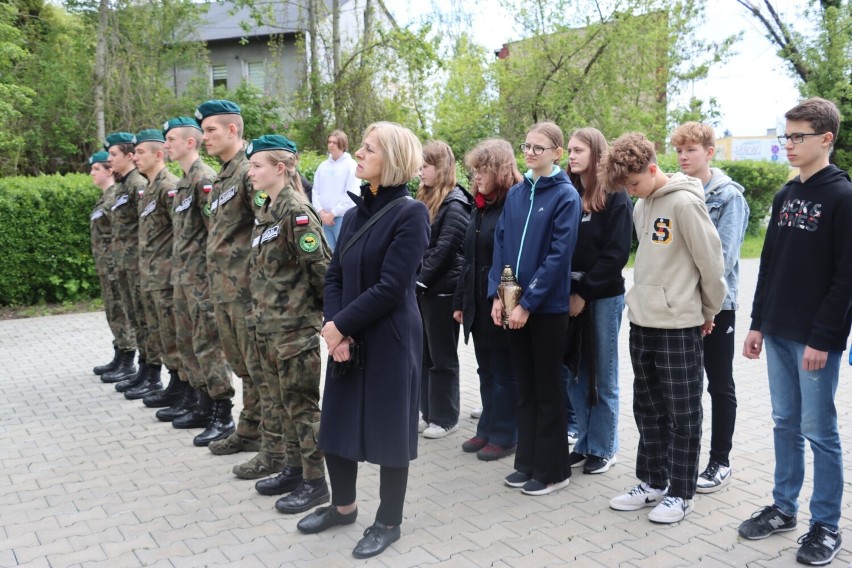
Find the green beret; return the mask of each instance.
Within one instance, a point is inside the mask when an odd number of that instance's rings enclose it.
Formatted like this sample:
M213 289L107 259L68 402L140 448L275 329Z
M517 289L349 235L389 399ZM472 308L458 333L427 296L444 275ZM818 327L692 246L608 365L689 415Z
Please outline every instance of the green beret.
M146 129L139 132L136 136L136 143L138 144L143 142L152 141L164 143L165 139L163 135L163 132L158 129Z
M252 140L246 148L246 156L250 157L254 154L264 151L277 150L284 150L295 154L298 151L295 143L283 136L279 135L264 135L257 139Z
M107 135L103 145L105 150L109 150L109 148L115 145L126 144L136 145L136 137L132 133L124 132L115 132Z
M232 114L241 115L241 108L236 103L226 100L209 100L200 105L196 110L194 115L197 122L200 125L205 118L215 115Z
M186 117L176 117L165 122L163 126L163 135L167 134L169 130L176 128L187 127L191 127L200 131L201 129L198 123L194 118Z
M90 157L88 161L90 165L94 165L96 163L107 163L109 158L108 152L104 151L99 151L94 154Z

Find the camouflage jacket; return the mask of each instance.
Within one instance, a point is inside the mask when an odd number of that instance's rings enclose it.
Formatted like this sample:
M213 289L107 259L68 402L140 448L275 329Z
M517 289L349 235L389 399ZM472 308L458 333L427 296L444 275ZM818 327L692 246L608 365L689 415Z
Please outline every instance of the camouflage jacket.
M237 301L250 302L251 298L249 274L250 240L255 217L255 211L259 206L254 205L254 197L251 183L248 178L249 163L242 149L233 159L225 163L214 181L205 213L210 219L207 247L207 257L211 300L215 303L224 303Z
M115 185L111 185L108 189L101 194L90 217L90 227L92 251L96 269L99 274L104 274L114 269L114 259L111 251L112 231L110 220L109 209L115 201Z
M177 182L177 192L173 201L173 233L174 237L173 250L172 285L184 285L207 281L208 276L207 255L208 226L210 218L203 213L206 207L208 195L212 190L215 172L199 158L191 165L189 171Z
M260 199L262 203L252 234L251 249L251 286L253 313L258 332L277 332L311 328L320 331L322 320L322 306L324 280L331 253L323 234L321 221L305 197L288 187L284 189L273 203L264 193Z
M112 231L112 249L116 267L126 271L139 272L138 242L139 223L138 202L147 187L147 180L135 168L116 184L115 200L110 208L110 212Z
M172 252L173 245L172 208L175 192L175 186L178 179L164 167L151 182L138 203L139 217L139 265L142 289L148 291L167 289L171 286Z

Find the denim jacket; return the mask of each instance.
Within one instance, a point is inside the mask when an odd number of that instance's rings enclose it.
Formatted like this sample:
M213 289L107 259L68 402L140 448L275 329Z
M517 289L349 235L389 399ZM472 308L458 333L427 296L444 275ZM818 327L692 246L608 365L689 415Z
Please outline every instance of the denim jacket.
M718 168L711 168L712 178L705 188L705 203L711 219L719 234L721 240L725 274L728 291L722 306L722 310L734 310L738 309L737 298L739 275L739 260L740 250L748 224L749 216L749 207L743 193L745 189Z

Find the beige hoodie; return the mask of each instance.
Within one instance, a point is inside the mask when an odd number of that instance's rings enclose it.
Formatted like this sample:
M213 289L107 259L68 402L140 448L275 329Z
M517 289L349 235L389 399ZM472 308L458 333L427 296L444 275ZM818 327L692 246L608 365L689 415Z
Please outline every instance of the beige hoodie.
M628 317L631 322L644 327L667 329L680 329L698 326L711 319L719 312L727 292L720 239L705 207L703 186L699 180L677 173L662 187L647 198L639 199L634 209L634 224L639 243L634 270L634 286L627 292Z

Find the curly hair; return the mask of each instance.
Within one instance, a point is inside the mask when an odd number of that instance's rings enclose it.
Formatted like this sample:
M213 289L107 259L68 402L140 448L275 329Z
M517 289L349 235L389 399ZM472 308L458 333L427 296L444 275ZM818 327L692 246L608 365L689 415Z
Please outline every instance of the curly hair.
M653 143L642 134L637 132L631 132L623 135L616 139L610 146L599 165L598 174L599 179L605 180L604 184L609 192L617 192L623 189L630 174L645 172L652 163L656 163L657 159Z
M688 145L690 143L702 145L705 149L715 147L715 135L714 130L711 126L697 122L686 122L675 129L670 139L672 146L676 147Z
M496 204L502 202L511 187L522 180L522 176L518 170L514 152L508 141L495 138L482 141L467 153L465 157L465 166L471 170L483 170L489 172L491 176ZM474 177L471 188L473 194L479 193L480 189Z

